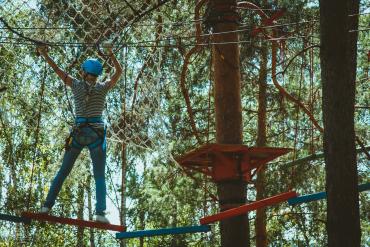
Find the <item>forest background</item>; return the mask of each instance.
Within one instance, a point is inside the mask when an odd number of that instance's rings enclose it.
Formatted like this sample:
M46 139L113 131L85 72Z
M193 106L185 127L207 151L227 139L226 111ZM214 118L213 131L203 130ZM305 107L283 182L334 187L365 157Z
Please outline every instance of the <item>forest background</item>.
M212 68L212 29L206 21L207 7L202 7L196 17L196 1L131 1L39 1L1 0L0 5L0 16L12 29L0 22L0 88L4 88L0 95L0 212L16 215L25 210L38 210L46 194L50 181L60 166L64 143L74 118L71 106L71 94L35 52L34 39L50 44L50 54L61 67L78 78L79 64L87 57L96 56L106 62L103 80L108 77L112 67L105 58L102 42L113 41L116 54L124 68L124 76L108 96L105 115L108 128L108 159L107 176L109 195L109 217L113 223L128 225L128 230L151 229L199 224L199 218L218 212L215 184L208 178L198 173L188 174L175 162L175 158L202 144L215 141L214 76ZM254 32L255 28L261 25L261 20L254 10L240 7L239 35L243 134L243 144L256 147L258 138L259 95L261 85L265 85L266 123L266 146L293 148L292 152L266 166L263 185L265 197L271 196L293 188L301 195L325 190L325 173L322 143L322 134L316 125L322 126L322 98L319 49L319 9L317 1L254 1L270 15L282 9L285 13L273 24L264 28L283 37L278 43L276 71L272 69L272 40ZM218 227L213 227L211 233L156 237L118 242L112 232L82 229L57 225L34 224L28 226L0 221L0 246L116 246L120 244L130 246L219 246L220 238ZM324 200L293 207L283 204L267 209L267 239L270 246L325 246L327 240L325 228L326 218L326 202ZM369 181L368 162L363 149L369 146L369 38L370 5L362 1L359 14L358 42L355 115L355 130L359 140L357 161L359 184ZM52 214L78 218L92 218L94 206L94 186L88 152L84 152L76 163L59 196ZM369 195L363 192L360 196L360 211L363 247L370 242ZM311 118L296 104L288 99L274 84L275 78L288 93L301 102L311 114ZM248 184L248 201L256 200L256 178ZM196 23L201 23L203 36L197 40ZM251 227L251 244L255 244L255 229ZM248 215L252 227L255 221L255 212Z

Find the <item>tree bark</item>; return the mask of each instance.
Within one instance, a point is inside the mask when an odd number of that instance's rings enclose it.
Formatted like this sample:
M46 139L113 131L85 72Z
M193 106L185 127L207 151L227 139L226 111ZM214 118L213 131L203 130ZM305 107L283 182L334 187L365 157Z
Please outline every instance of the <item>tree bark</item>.
M145 210L140 210L139 216L140 228L141 230L145 230L146 225L145 212L146 214ZM143 162L143 184L145 184L146 180L147 166L146 162ZM144 237L140 237L139 240L139 247L144 247L145 241ZM139 199L139 203L140 205L144 205L147 198L144 197Z
M266 100L267 78L267 48L264 44L261 50L261 56L258 86L259 84L258 103L258 121L257 144L258 147L262 147L266 146L267 139L266 134L266 111L267 107ZM256 247L267 247L266 215L266 208L262 208L257 210L256 215L255 229L256 235ZM265 188L266 181L265 174L265 165L260 171L259 171L257 175L256 186L256 200L260 200L266 197Z
M93 217L92 200L91 183L91 174L89 174L87 180L87 189L88 207L88 214L90 222L92 219L93 221ZM94 232L93 228L90 228L89 231L89 237L90 247L95 247L95 239Z
M223 43L225 44L212 44L215 89L214 93L215 99L216 127L216 142L223 144L242 144L242 113L241 109L239 53L238 36L238 32L229 32L238 29L237 21L232 21L236 14L231 6L236 6L236 0L216 0L208 2L208 8L210 12L209 23L211 24L214 33L225 32L227 33L213 35L213 43ZM248 215L240 216L220 221L221 243L222 247L249 247L249 226ZM236 179L216 183L217 187L220 207L220 211L233 207L241 205L246 203L246 189L245 182L241 179ZM228 15L232 19L225 19Z
M84 193L85 189L84 188L84 184L81 182L78 187L77 198L78 209L77 216L78 219L83 219L84 200ZM78 227L77 234L77 241L76 245L77 247L81 247L85 246L84 241L84 228L82 227Z
M125 193L126 189L126 177L127 165L126 144L122 144L121 155L122 165L121 163L122 168L121 175L121 199L120 218L120 223L121 225L125 225L126 223L126 197ZM126 245L126 241L124 240L120 240L120 247L125 247Z
M324 152L326 167L327 214L328 247L337 247L344 246L360 246L361 235L359 215L358 184L355 143L354 120L355 86L356 72L357 41L358 33L349 31L358 29L358 15L349 16L359 12L359 0L342 1L330 0L320 0L321 72L323 87Z

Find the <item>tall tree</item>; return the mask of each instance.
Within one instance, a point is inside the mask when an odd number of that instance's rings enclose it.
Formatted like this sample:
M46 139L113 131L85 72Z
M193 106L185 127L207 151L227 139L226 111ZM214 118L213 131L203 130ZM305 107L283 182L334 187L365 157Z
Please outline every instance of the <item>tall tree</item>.
M358 181L355 147L354 114L356 70L357 46L358 33L350 30L357 30L358 24L359 0L342 1L328 0L320 0L321 67L321 72L323 87L323 110L324 132L324 148L326 168L327 214L328 246L360 246L361 233L360 229L359 212L358 191L357 187Z
M126 186L127 188L126 181L127 161L127 152L126 145L124 144L122 144L121 148L121 169L122 167L121 176L121 189L120 216L120 224L122 225L126 225ZM121 240L120 243L120 247L124 247L126 246L126 242L125 240Z
M266 112L267 104L266 100L267 78L267 61L268 63L267 54L267 47L264 43L261 48L259 75L258 86L259 84L258 101L258 119L257 142L257 146L262 147L266 146ZM255 229L256 235L256 247L267 247L266 215L266 208L262 208L257 210L256 215ZM256 186L256 200L262 200L265 196L265 185L266 181L265 174L265 166L257 173Z
M77 200L78 208L77 213L78 219L83 219L84 203L84 192L85 190L84 185L82 180L79 184L77 194ZM78 227L77 234L77 241L76 246L84 246L84 228L82 227Z
M208 6L209 13L208 20L213 29L214 33L222 33L213 35L213 43L216 43L212 46L213 58L215 92L214 90L216 121L216 139L217 143L226 144L242 144L242 117L241 104L240 63L239 59L240 53L238 43L238 33L234 31L238 28L237 19L237 15L233 7L237 4L235 0L216 0L214 1L209 1ZM240 216L221 221L220 225L221 231L221 246L226 247L244 247L249 246L249 223L247 215ZM246 201L246 186L242 179L235 179L217 183L217 187L221 211L226 209L244 204Z
M266 146L267 139L266 132L266 112L267 104L266 99L267 79L267 75L268 51L267 46L264 42L261 47L260 62L259 74L258 83L258 112L257 135L257 146L260 147ZM267 241L266 218L266 208L261 208L256 211L255 231L256 239L256 247L267 247ZM266 166L264 166L257 175L256 182L256 201L260 200L264 198L266 193L265 189L266 183L266 177L265 170ZM267 6L267 0L262 1L263 6Z

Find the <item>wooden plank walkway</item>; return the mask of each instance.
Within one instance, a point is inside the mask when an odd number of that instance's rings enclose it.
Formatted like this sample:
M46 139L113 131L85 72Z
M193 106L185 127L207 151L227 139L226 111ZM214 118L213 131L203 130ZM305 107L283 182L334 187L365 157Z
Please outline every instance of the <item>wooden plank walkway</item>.
M17 223L21 223L30 224L31 222L31 220L27 218L23 217L16 216L5 214L1 214L0 212L0 220L8 221Z
M217 214L205 217L201 219L200 220L200 224L204 225L207 224L213 223L225 219L241 215L254 210L276 204L297 196L297 193L294 191L290 191L271 197L267 198L238 207L224 211L221 212Z
M211 230L211 227L207 225L201 225L199 226L190 226L184 227L168 228L149 230L145 230L129 232L124 232L116 233L116 238L119 239L135 238L142 237L147 237L163 235L172 235L179 234L192 233L203 232L207 232Z
M126 230L126 227L124 226L109 224L93 221L89 221L78 219L73 219L54 216L47 214L28 212L23 212L21 217L27 218L33 220L41 221L45 221L50 223L53 224L57 224L55 223L70 225L82 227L93 228L122 232Z
M307 194L309 195L304 195L289 199L288 202L290 206L296 205L301 203L305 203L319 200L326 199L327 195L326 192L317 192L319 193ZM362 191L370 190L370 183L366 183L358 186L359 193L360 192L364 192Z

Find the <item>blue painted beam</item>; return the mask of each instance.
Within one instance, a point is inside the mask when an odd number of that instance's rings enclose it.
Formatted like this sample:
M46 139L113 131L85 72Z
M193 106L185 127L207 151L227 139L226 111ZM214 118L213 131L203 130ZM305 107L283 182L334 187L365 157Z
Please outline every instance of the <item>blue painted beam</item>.
M17 223L21 223L30 224L31 222L31 220L23 217L15 216L5 214L1 214L0 212L0 220L8 221Z
M298 204L303 203L320 200L326 198L326 192L318 192L320 193L311 194L300 196L294 198L288 199L288 204L291 206Z
M361 192L365 191L370 190L370 182L368 183L362 184L358 186L359 193L360 192Z
M310 194L296 197L294 198L288 199L288 204L292 206L297 204L310 202L313 201L324 199L326 199L327 194L325 193L327 192L320 192L318 193ZM370 183L366 183L358 186L359 193L360 192L370 190Z
M198 226L181 227L173 228L168 228L153 230L145 230L130 232L124 232L116 233L116 238L119 239L145 237L164 235L172 235L179 234L192 233L203 232L207 232L211 230L211 227L208 225L200 225Z

